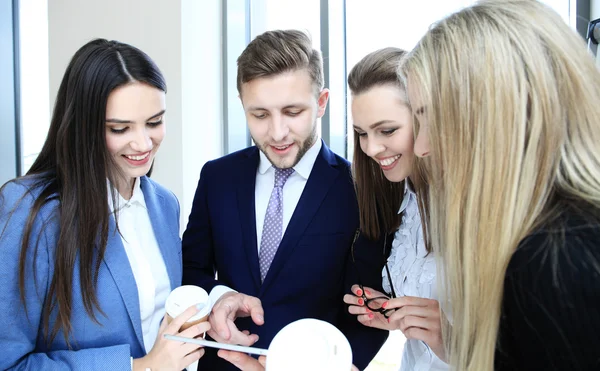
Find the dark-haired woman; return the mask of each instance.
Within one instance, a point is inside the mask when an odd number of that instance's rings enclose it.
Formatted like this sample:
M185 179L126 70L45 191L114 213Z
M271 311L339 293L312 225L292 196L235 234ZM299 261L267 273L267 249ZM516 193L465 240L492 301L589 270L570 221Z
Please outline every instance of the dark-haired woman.
M347 77L352 96L352 115L355 133L353 167L359 205L361 233L372 239L381 239L380 234L387 234L389 257L382 272L383 287L389 294L383 294L361 284L352 287L353 295L345 295L344 301L350 305L349 312L358 316L358 320L366 326L390 330L401 330L407 339L402 357L401 370L447 370L448 366L442 361L444 354L441 331L441 316L436 281L436 262L424 242L422 225L415 191L411 179L417 174L413 169L414 150L413 118L404 88L397 76L397 68L405 52L396 48L386 48L371 53L358 62Z
M178 334L179 326L198 311L193 306L169 324L163 320L165 300L171 290L181 284L181 244L179 236L179 204L174 194L147 177L165 133L165 81L155 63L139 49L119 42L98 39L88 43L78 50L68 66L59 89L48 135L41 153L26 175L6 183L0 190L0 342L3 354L0 358L0 369L63 370L67 369L108 370L182 369L201 357L203 350L194 345L168 341L161 337L163 333ZM182 336L194 337L209 329L206 323L180 332Z

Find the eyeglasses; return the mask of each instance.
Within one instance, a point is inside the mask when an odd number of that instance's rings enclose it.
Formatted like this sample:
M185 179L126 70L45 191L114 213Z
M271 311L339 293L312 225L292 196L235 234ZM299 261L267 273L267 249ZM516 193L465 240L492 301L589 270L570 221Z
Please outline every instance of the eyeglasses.
M385 318L389 318L396 309L387 309L383 308L383 304L390 300L392 298L396 298L396 295L392 281L391 276L387 262L385 264L388 280L391 290L391 296L382 296L371 298L367 298L365 291L356 263L354 252L355 244L360 234L360 229L357 229L351 246L351 252L353 264L355 270L358 278L358 284L362 293L361 297L368 309L374 312L381 313ZM384 235L383 252L383 256L386 257L387 235Z

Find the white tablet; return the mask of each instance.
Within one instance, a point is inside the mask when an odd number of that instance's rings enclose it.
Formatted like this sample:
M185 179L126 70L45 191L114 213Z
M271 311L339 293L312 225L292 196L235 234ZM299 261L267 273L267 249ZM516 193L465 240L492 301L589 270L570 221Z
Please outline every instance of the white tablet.
M262 355L266 356L268 352L266 349L242 346L223 343L201 339L183 337L166 334L164 336L166 339L189 343L194 343L206 347L229 350L238 352L258 355Z

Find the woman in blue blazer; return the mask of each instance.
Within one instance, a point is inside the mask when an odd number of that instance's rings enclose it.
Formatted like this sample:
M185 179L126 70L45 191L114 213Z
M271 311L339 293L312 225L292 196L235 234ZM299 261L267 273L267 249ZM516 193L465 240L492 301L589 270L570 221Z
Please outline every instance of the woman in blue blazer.
M172 193L147 177L165 132L164 114L166 85L161 72L147 55L134 47L117 42L98 39L83 46L71 60L60 86L47 139L40 154L26 176L9 181L0 190L0 344L3 355L0 359L0 369L63 370L67 369L110 370L181 369L200 358L204 351L193 345L164 340L163 333L177 334L182 323L195 314L197 309L192 307L168 324L163 320L165 300L170 291L181 284L182 269L178 201ZM207 323L180 332L181 336L194 337L208 330Z

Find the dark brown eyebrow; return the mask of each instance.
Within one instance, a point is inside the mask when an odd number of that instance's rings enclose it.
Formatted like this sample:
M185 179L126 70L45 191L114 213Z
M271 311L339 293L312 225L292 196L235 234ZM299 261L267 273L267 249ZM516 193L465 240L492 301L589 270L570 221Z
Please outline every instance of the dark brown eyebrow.
M285 106L281 108L282 110L296 108L300 109L304 109L307 107L303 104L295 103L294 104L290 104ZM250 111L268 111L268 109L266 108L255 106L249 106L247 110Z
M130 124L134 122L130 120L124 120L113 118L109 118L105 120L107 122L119 124ZM163 110L159 112L148 118L146 121L151 121L151 120L160 116L164 114L166 110Z

